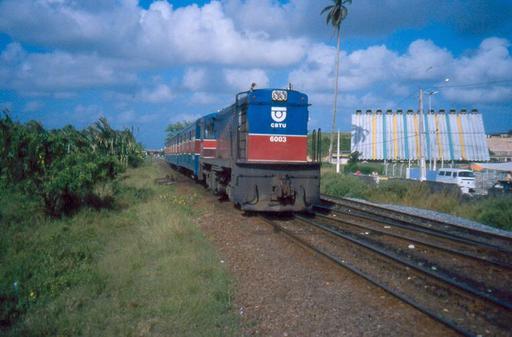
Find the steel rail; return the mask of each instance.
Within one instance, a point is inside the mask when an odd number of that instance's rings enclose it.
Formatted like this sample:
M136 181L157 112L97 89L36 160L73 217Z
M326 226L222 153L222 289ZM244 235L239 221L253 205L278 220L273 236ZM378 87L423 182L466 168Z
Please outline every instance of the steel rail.
M499 261L483 257L478 255L472 254L451 248L433 243L428 242L424 240L413 238L409 236L393 233L377 229L371 226L367 226L349 221L345 219L330 217L326 215L316 212L315 216L327 219L331 221L356 227L369 230L374 232L412 242L424 245L433 248L441 250L467 258L473 259L492 264L496 266L508 269L512 269L512 265Z
M407 304L430 317L436 321L441 323L460 334L467 337L474 337L477 335L459 326L453 321L444 317L436 312L416 302L409 297L396 291L384 284L380 282L375 278L359 269L319 248L314 246L291 231L276 223L263 215L259 215L263 220L301 245L309 249L330 260L338 265L363 278L372 284L378 287Z
M340 205L340 206L355 210L355 212L350 212L350 215L370 220L377 221L381 223L389 225L416 231L447 239L456 242L472 245L477 245L486 249L491 249L503 253L510 254L510 252L501 248L491 244L457 235L449 234L439 230L421 225L415 224L411 222L399 219L395 219L384 215L380 215L376 213L358 209L354 206ZM314 205L315 208L323 209L342 214L348 213L333 208L320 205ZM414 217L412 214L410 217Z
M457 282L446 276L438 273L435 273L428 269L405 260L394 254L389 253L383 249L373 246L363 241L342 233L339 230L332 228L332 226L321 224L300 216L296 216L298 219L323 230L333 235L341 238L363 247L371 251L388 258L398 263L419 271L424 273L435 279L440 280L456 288L458 288L470 294L483 299L512 311L512 303L501 300L492 295L474 288L464 283Z
M464 234L478 233L479 237L485 237L491 240L500 240L507 248L512 247L512 238L511 238L494 233L473 228L469 228L455 223L430 218L421 215L417 215L402 211L393 209L390 209L380 205L376 205L345 198L337 198L322 194L320 199L322 200L342 206L373 214L382 217L411 224L435 231L432 227L427 227L422 224L414 223L410 221L401 219L397 219L390 215L384 215L378 212L384 212L394 214L398 216L403 216L425 222L435 226L447 226L458 232L457 234L452 233L451 236L471 241L474 244L485 246L508 253L512 253L512 250L504 248L502 245L491 244L487 242L464 237ZM361 208L368 208L363 211Z

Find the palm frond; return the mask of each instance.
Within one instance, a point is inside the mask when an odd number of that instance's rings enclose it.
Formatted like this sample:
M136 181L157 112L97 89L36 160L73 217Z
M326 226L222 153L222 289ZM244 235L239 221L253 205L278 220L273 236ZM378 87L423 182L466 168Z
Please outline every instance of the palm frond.
M333 6L334 8L334 5L330 5L330 6L325 7L321 12L320 14L322 15L323 14L328 11L330 11Z

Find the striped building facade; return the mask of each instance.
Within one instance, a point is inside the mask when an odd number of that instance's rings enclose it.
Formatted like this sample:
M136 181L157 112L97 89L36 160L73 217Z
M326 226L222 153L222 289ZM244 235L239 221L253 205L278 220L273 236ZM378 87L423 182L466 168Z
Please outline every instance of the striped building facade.
M469 112L464 110L458 111L453 110L424 113L423 118L423 147L420 141L420 113L409 110L405 112L401 110L394 111L388 110L384 112L380 110L363 112L359 110L352 115L352 128L351 151L357 151L361 154L359 158L366 160L416 160L420 158L423 151L426 160L465 161L489 161L489 155L482 115L476 109Z

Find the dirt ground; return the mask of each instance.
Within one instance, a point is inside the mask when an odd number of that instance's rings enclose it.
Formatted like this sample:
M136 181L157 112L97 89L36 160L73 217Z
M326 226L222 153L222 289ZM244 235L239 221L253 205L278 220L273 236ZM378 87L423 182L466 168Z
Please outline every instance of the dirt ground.
M229 202L221 202L198 185L180 179L176 187L184 193L195 192L203 196L200 206L208 211L197 221L209 239L216 245L221 259L220 263L225 263L236 281L233 301L241 316L243 336L429 336L455 336L454 332L357 276L316 255L295 243L282 234L275 233L271 227L256 217L246 217Z

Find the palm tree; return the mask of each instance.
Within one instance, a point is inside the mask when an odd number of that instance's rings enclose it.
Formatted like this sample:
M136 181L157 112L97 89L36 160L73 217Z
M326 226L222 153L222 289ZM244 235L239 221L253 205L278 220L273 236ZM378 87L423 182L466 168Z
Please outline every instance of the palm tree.
M337 34L337 43L336 66L336 72L335 87L333 108L332 123L332 130L330 136L330 142L328 156L329 154L329 161L332 157L333 145L334 141L334 137L336 125L336 116L337 100L339 81L339 65L340 61L339 59L340 51L341 23L346 17L348 13L347 4L351 4L353 0L331 0L334 4L326 7L321 11L321 15L327 13L326 19L326 23L332 25Z

